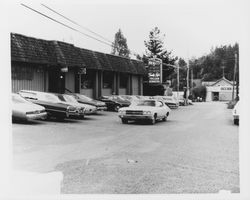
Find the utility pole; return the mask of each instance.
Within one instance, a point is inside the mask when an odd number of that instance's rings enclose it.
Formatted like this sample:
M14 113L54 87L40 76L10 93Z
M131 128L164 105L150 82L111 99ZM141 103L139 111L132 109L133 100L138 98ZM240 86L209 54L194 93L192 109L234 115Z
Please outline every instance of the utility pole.
M222 71L222 75L224 76L222 76L224 79L225 75L224 71L225 67L225 60L222 60L222 67L221 65Z
M191 92L193 88L193 68L191 68Z
M179 99L179 66L178 62L176 62L177 72L177 99Z
M239 61L239 54L237 57L236 63L237 61L236 74L236 99L239 100L239 64L238 59Z
M235 79L236 75L237 63L237 52L235 52L235 63L234 67L233 80L233 87L232 98L232 102L234 100L235 86Z
M187 87L186 98L186 102L188 102L189 90L189 60L187 63Z

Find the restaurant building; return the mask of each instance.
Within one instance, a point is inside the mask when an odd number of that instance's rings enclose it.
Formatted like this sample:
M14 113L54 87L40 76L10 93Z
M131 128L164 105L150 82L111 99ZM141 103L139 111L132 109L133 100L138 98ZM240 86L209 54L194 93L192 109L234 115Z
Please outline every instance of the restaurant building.
M222 78L216 81L212 82L202 82L202 85L206 86L207 92L206 97L206 101L230 101L232 98L233 87L233 83L225 78L225 77Z
M71 44L59 41L52 41L35 38L13 33L11 33L11 70L12 92L17 92L23 89L58 93L71 92L81 93L93 98L97 98L103 95L119 94L138 95L143 95L143 76L146 72L143 62L109 54L102 53L77 47Z

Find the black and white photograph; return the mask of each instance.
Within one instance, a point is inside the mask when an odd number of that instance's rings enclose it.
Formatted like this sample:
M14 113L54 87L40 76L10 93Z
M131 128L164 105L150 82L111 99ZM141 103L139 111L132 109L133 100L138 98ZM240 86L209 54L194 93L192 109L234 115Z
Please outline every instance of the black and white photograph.
M246 159L246 128L249 124L245 118L249 104L247 97L247 70L249 64L242 61L248 55L244 48L249 40L247 36L250 21L247 12L248 1L203 0L129 1L58 1L26 1L8 2L6 13L8 17L7 45L8 65L2 67L7 69L9 73L4 75L7 81L3 85L8 92L9 112L8 140L10 176L9 183L9 196L17 199L23 197L38 197L44 195L59 197L70 195L88 198L84 195L119 195L114 198L127 198L131 195L138 198L142 195L162 195L163 199L171 195L199 195L210 195L238 199L249 194L246 189L244 172L249 165Z

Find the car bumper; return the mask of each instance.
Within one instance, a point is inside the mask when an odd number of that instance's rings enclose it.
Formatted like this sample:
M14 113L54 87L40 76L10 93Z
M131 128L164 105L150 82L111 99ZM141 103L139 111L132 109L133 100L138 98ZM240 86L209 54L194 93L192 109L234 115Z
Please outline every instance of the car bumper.
M120 115L118 116L122 119L133 120L146 120L153 119L153 116L151 115Z
M97 107L97 111L106 111L107 109L107 107L105 106L99 106L101 107Z
M174 109L178 108L179 105L177 104L167 104L169 103L166 104L169 108Z
M47 117L47 113L45 112L37 114L30 114L26 115L27 120L43 119L45 119Z
M74 112L70 112L66 113L66 117L80 116L84 115L84 113L81 113L76 111Z

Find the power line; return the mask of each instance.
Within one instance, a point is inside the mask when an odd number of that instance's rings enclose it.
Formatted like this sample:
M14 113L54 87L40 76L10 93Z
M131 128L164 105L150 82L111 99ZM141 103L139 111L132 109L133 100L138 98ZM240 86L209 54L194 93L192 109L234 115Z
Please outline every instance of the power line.
M88 28L81 25L69 18L62 14L61 14L53 9L44 4L40 4L43 6L53 12L67 20L76 25L86 30L99 37L107 41L108 43L109 41L112 45L112 41L111 41L108 39L97 33L93 31Z
M86 30L99 37L111 43L111 47L115 47L115 44L114 46L113 42L99 34L95 32L88 28L81 25L75 21L74 21L68 17L67 17L64 15L51 8L44 4L40 4L43 6L53 12L67 20L76 25ZM132 54L137 55L138 53L134 51L130 50L129 50ZM122 47L118 47L118 49L122 50L126 49Z
M99 39L88 34L82 32L78 30L77 29L70 26L55 19L32 8L22 3L21 4L21 5L33 11L34 12L35 12L53 21L68 28L81 34L85 36L100 42L111 47L115 47L115 45L111 44L108 43ZM134 54L135 55L137 55L137 53L133 51L130 50L130 52ZM122 49L126 49L124 48L118 47L118 48L124 50Z
M114 47L108 43L101 40L92 36L82 32L74 28L59 21L53 18L38 11L22 3L21 4L21 5L41 15L51 20L64 26L83 35L85 36L93 39L107 45L111 47Z

